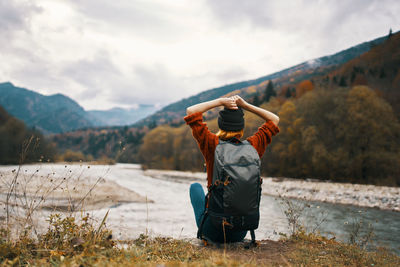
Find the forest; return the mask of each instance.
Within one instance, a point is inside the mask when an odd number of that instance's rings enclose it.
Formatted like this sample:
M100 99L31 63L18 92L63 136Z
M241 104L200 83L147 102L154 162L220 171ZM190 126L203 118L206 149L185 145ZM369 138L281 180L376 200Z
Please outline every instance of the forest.
M306 93L300 98L295 98L283 101L275 97L260 106L278 114L280 118L280 132L273 140L262 159L262 174L266 176L302 178L312 178L336 181L381 184L396 186L400 184L400 125L390 105L367 86L355 86L351 88L339 88L335 90L313 90ZM204 160L192 136L190 128L185 125L175 128L166 125L155 128L145 136L139 151L139 159L147 168L173 169L199 171L203 170ZM254 133L263 122L253 114L246 113L245 137ZM216 132L217 124L215 118L206 122L212 132Z
M54 161L56 154L56 149L55 144L48 142L40 132L34 129L29 129L23 122L8 114L4 108L0 106L0 164L7 164L29 163L34 162L47 162Z

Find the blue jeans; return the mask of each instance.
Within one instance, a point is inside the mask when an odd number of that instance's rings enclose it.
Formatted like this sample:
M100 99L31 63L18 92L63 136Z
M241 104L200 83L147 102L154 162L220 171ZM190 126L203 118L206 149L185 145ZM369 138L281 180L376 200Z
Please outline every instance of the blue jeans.
M199 183L193 183L190 187L190 195L191 203L193 207L197 226L199 228L204 214L205 206L205 195L204 191L202 187ZM216 227L211 221L209 217L207 217L203 225L203 236L212 241L220 243L224 243L224 234L222 230ZM243 240L247 233L247 231L237 231L233 232L225 228L226 242L239 242Z

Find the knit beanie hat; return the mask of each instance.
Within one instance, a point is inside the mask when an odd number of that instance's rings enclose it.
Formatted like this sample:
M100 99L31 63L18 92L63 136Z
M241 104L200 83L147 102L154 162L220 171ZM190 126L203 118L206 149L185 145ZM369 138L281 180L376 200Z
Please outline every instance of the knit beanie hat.
M244 117L243 119L244 114L241 108L239 106L239 109L229 109L225 108L219 112L218 121L218 125L221 130L229 131L233 132L242 130L244 127Z

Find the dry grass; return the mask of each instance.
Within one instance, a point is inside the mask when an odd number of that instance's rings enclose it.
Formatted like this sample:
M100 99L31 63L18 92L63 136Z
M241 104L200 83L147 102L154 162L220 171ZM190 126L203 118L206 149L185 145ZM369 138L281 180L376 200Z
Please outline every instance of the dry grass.
M27 265L32 266L168 266L400 266L400 258L384 249L369 252L355 245L344 244L331 239L327 239L318 235L299 233L286 240L274 241L261 241L258 247L247 249L241 244L216 247L206 247L195 245L185 241L162 237L152 239L143 235L137 239L124 244L113 241L107 229L100 229L91 225L88 218L81 224L75 223L74 218L63 218L53 215L48 232L42 236L40 240L34 240L22 237L14 242L0 242L0 254L1 266Z
M291 262L295 266L400 266L400 257L386 249L382 248L378 248L373 251L368 251L356 245L338 242L334 239L327 239L318 235L310 234L300 233L290 238L294 245L292 252L287 255Z

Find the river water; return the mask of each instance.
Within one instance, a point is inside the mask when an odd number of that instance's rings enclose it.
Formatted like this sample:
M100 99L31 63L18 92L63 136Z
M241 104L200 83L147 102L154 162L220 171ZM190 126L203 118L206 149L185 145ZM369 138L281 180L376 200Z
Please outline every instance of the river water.
M101 220L109 209L107 224L113 231L114 237L118 239L129 239L136 238L141 234L146 233L152 236L167 236L177 238L195 238L197 230L189 197L189 187L192 182L200 182L206 189L206 181L194 178L181 179L155 178L145 175L138 164L117 164L112 166L96 165L85 168L85 176L101 177L115 182L149 199L148 203L132 203L91 211L92 216ZM295 210L301 210L301 221L308 231L318 231L323 235L329 237L335 236L338 240L347 241L355 225L361 225L361 239L365 234L371 224L373 231L372 243L376 245L382 245L392 249L400 256L400 213L368 208L361 208L354 206L348 206L306 201L278 199L267 195L262 195L260 210L261 215L259 228L255 231L257 239L279 239L282 234L289 234L288 221L284 212L287 207L287 203L291 203ZM61 171L66 166L58 164L44 164L40 166L41 170L49 168L53 171ZM72 170L78 171L83 166L71 165ZM24 168L35 170L38 165L28 165Z
M106 178L114 181L154 201L154 203L138 203L126 204L110 209L109 224L115 229L114 233L121 238L131 238L147 232L152 235L170 236L176 238L191 238L195 237L197 229L195 224L193 211L190 202L188 189L191 183L200 181L187 179L157 179L144 175L139 165L129 164L118 164L112 167ZM302 210L300 219L303 225L310 231L315 230L328 237L335 237L342 241L348 241L350 233L354 231L355 225L361 225L361 233L358 240L363 238L371 225L373 231L372 244L381 245L391 248L400 254L400 213L375 209L315 202L290 200L295 209ZM260 211L261 215L259 228L256 232L257 239L279 239L281 233L289 233L288 221L283 211L287 208L287 201L266 195L262 195ZM206 188L206 181L201 181L204 189ZM106 210L96 211L101 214Z

